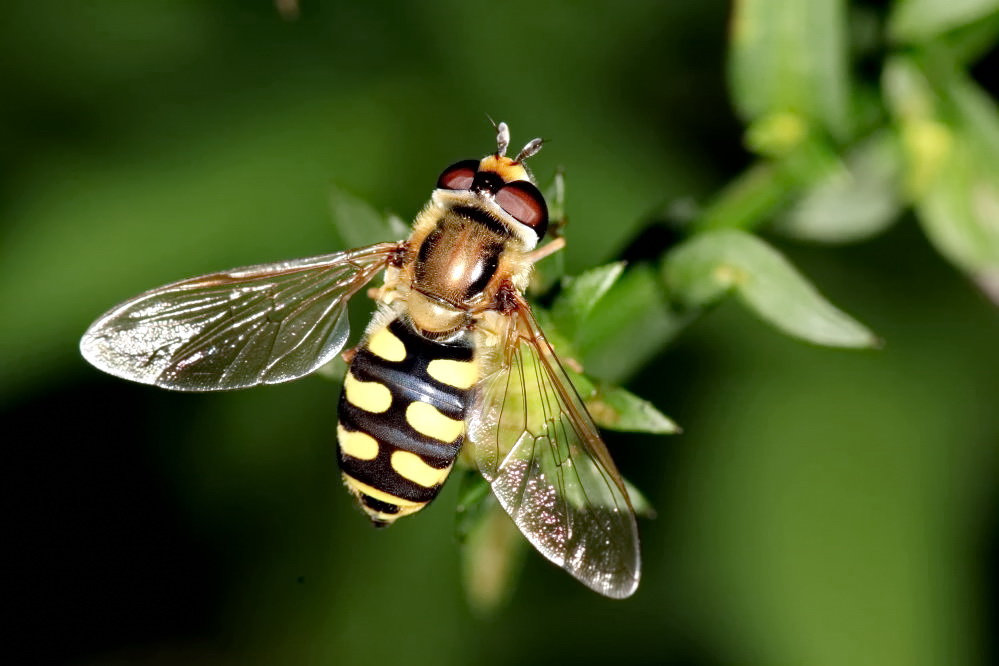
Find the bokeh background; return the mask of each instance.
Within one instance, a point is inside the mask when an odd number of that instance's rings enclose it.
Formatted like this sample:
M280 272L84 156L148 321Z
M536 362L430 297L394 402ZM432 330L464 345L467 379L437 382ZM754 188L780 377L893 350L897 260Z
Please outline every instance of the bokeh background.
M4 661L9 663L140 664L482 663L859 664L972 664L996 660L998 523L996 483L999 436L999 309L930 246L910 213L870 242L840 246L805 244L762 231L831 299L887 341L880 351L845 351L810 346L780 335L732 302L708 312L628 377L625 384L683 425L682 436L607 435L618 466L653 501L659 517L641 522L645 577L636 595L623 603L602 599L532 553L508 607L479 618L465 604L454 532L454 487L420 516L378 533L367 524L340 485L333 447L338 386L320 377L230 394L177 395L104 376L81 361L76 342L88 323L110 306L149 287L221 268L324 253L343 247L329 216L333 184L408 219L423 205L443 165L490 151L494 137L485 113L511 124L515 146L539 134L551 141L531 164L543 182L560 166L566 168L570 274L672 240L671 232L649 233L671 211L710 199L751 162L725 77L729 2L304 2L298 20L285 20L266 0L97 2L11 0L0 19L0 170L0 391L5 459ZM990 46L969 66L971 76L995 95L999 57ZM890 10L880 2L850 6L872 26Z

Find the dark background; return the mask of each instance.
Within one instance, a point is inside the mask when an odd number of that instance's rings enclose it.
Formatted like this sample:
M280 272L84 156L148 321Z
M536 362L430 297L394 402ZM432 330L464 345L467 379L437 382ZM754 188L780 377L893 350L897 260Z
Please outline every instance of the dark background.
M493 133L484 114L510 123L514 146L540 135L551 141L531 163L542 182L564 165L568 189L570 273L619 257L671 201L708 198L748 163L724 78L728 2L305 3L299 21L283 21L268 2L153 0L142 2L5 2L0 30L2 180L0 192L0 397L4 429L5 605L5 654L15 663L453 663L900 664L982 663L990 657L996 610L999 313L929 246L908 217L872 243L842 248L813 247L772 239L830 299L873 328L888 344L877 352L823 350L782 337L731 303L712 311L626 384L685 427L677 438L611 434L606 439L622 471L648 494L660 515L641 524L645 577L635 597L623 603L602 599L532 553L510 606L489 619L475 618L464 602L453 530L454 483L428 511L385 531L372 531L341 487L333 455L337 385L320 378L230 394L176 395L106 377L81 361L76 342L89 322L111 305L154 285L227 267L325 253L342 247L329 220L328 196L333 183L407 219L422 206L443 166L493 149ZM998 62L993 52L972 72L995 92Z

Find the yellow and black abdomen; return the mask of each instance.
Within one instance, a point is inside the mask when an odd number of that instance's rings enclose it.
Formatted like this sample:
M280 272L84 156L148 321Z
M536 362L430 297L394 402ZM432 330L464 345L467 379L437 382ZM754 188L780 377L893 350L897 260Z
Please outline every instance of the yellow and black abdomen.
M472 335L467 331L446 342L426 339L403 320L395 319L386 325L371 331L359 347L347 373L339 404L338 459L346 484L376 525L386 525L398 518L419 511L436 496L447 477L464 440L466 414L472 398L472 389L478 378Z

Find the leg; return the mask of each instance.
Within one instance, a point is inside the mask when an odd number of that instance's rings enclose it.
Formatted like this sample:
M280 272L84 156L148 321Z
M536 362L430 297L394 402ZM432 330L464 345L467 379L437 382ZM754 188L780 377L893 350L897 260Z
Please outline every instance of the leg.
M533 264L561 250L567 245L564 237L558 237L545 245L535 250L528 255L528 260Z

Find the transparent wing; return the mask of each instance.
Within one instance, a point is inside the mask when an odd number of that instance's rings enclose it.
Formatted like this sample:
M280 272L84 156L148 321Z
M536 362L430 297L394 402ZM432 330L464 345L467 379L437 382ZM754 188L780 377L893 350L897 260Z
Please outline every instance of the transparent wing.
M498 370L484 378L478 389L478 402L469 423L469 436L479 470L491 484L494 494L521 531L540 553L600 594L624 599L636 590L640 574L640 555L636 519L621 477L573 385L526 304L521 300L511 318Z
M84 357L97 368L121 378L175 390L194 391L224 390L288 381L312 372L331 360L342 348L350 331L345 308L350 297L376 275L400 246L396 243L384 243L360 249L287 262L246 267L185 280L148 291L110 310L90 326L79 344Z

